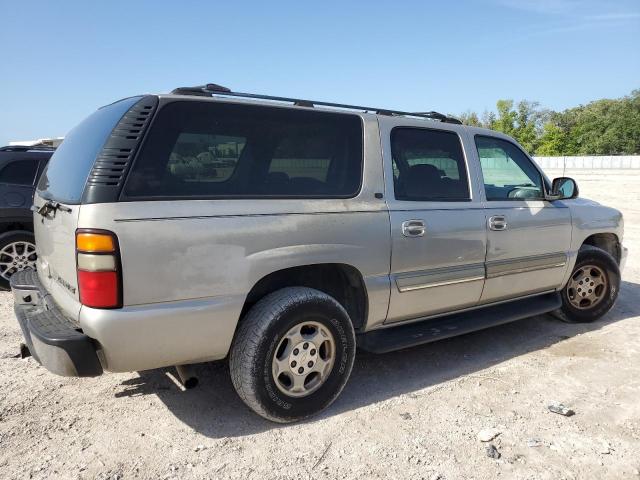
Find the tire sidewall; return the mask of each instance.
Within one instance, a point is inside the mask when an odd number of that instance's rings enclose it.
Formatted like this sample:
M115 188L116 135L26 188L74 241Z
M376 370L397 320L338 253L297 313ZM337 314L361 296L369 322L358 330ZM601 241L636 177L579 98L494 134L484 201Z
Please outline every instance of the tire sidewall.
M563 306L562 310L569 320L575 322L591 322L600 318L608 312L613 306L617 298L619 292L620 278L620 272L617 264L611 255L597 248L590 248L583 251L579 252L577 260L572 272L572 276L578 268L588 265L593 265L602 269L605 273L607 277L607 285L604 297L598 304L591 308L583 310L578 309L572 305L568 297L567 285L563 288L562 293Z
M274 417L282 421L297 420L314 414L328 406L338 396L349 377L355 356L355 339L352 326L347 314L341 306L331 299L322 295L290 306L282 310L265 331L265 340L259 347L255 358L257 363L254 370L258 375L255 392L258 401L270 417ZM332 333L335 342L336 358L330 375L317 390L305 397L292 397L284 393L277 387L272 372L272 362L275 351L284 335L296 325L308 321L319 322Z

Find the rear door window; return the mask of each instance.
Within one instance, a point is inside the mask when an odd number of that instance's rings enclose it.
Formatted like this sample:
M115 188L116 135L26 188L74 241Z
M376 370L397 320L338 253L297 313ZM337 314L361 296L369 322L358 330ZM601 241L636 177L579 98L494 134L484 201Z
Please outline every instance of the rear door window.
M5 165L0 171L0 183L3 183L19 185L33 185L38 167L38 160L17 160Z
M141 152L133 166L124 189L124 198L255 198L264 197L287 198L346 198L355 196L360 189L363 163L362 142L362 121L355 115L287 108L207 102L178 101L169 104L160 110Z
M392 131L391 142L393 165L395 198L399 200L414 201L463 201L470 200L469 186L466 171L465 161L459 136L455 132L417 128L397 128Z

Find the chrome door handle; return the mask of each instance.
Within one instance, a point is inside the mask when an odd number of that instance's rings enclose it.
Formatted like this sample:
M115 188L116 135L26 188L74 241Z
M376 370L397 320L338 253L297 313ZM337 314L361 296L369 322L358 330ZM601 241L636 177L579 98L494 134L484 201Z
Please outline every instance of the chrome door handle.
M507 229L508 225L505 215L494 215L489 218L489 228L494 231L503 231Z
M407 237L420 237L425 235L426 229L424 221L419 219L415 219L402 222L402 234Z

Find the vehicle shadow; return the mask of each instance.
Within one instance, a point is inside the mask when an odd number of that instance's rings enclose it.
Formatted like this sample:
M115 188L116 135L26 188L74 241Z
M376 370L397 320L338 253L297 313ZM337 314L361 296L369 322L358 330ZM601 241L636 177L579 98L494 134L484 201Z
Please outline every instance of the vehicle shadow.
M567 324L550 315L539 316L465 335L382 355L358 352L351 378L341 395L332 406L320 415L307 421L311 422L362 407L400 395L416 391L483 370L509 359L534 351L541 350L579 334L599 329L609 324L635 316L640 316L640 308L635 299L640 298L640 284L623 282L619 299L614 309L602 319L592 324ZM170 370L175 375L175 369L162 369L140 372L138 377L125 381L116 397L155 394L178 419L200 433L213 438L242 436L272 429L288 427L266 421L249 410L237 396L232 386L226 361L194 366L201 382L196 389L184 391L179 390L167 375Z

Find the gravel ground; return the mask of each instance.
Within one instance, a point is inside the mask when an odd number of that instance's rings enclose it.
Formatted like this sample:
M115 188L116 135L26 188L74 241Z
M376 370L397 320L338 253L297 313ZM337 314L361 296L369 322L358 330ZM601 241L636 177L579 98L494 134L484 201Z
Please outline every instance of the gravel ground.
M15 358L21 336L13 315L10 294L0 292L0 478L125 478L238 478L243 480L273 478L368 478L463 479L510 478L527 479L640 478L640 260L640 171L576 171L566 173L576 177L583 195L621 209L626 217L626 244L631 250L618 304L605 318L592 325L563 324L549 316L541 316L433 344L384 355L359 354L349 384L335 404L318 418L295 425L274 425L249 412L234 393L225 363L198 366L201 383L195 390L181 391L172 380L170 370L105 375L94 379L69 379L51 375L32 360ZM576 411L570 418L549 412L547 405L559 401ZM501 433L489 443L478 441L478 433L492 427ZM500 458L489 458L487 445L494 445Z

